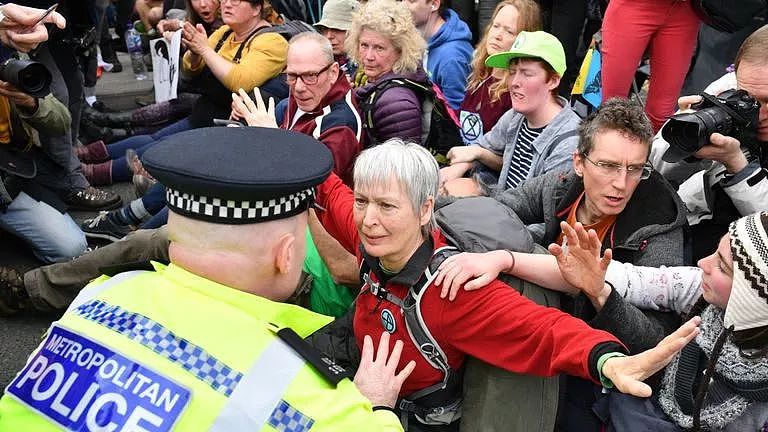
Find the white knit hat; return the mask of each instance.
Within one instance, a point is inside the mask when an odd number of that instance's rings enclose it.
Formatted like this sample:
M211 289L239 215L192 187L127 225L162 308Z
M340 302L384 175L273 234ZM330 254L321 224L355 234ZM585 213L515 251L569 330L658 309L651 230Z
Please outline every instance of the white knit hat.
M729 226L730 242L733 261L733 284L724 319L725 327L733 326L736 331L768 326L768 236L766 232L768 225L768 213L763 212L740 218Z

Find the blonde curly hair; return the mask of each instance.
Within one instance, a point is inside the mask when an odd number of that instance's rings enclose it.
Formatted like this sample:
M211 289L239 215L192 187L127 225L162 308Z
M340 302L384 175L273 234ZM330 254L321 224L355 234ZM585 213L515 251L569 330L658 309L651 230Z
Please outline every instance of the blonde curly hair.
M359 40L363 29L375 32L389 39L399 54L399 58L394 64L392 70L397 73L403 73L414 72L421 66L424 53L427 46L426 42L413 23L409 9L402 3L391 0L372 0L362 4L353 15L352 25L348 33L345 44L345 49L352 60L362 66L359 49Z
M518 14L517 31L534 31L541 30L541 13L538 4L531 0L502 0L496 7L484 31L482 38L476 46L472 62L472 70L468 78L467 91L470 92L478 88L483 81L492 74L493 69L485 65L485 61L489 55L487 48L487 44L489 33L494 21L500 10L506 6L512 6L517 10ZM503 78L490 87L491 102L495 102L499 100L504 93L508 92L506 84L506 79L508 72L505 71Z

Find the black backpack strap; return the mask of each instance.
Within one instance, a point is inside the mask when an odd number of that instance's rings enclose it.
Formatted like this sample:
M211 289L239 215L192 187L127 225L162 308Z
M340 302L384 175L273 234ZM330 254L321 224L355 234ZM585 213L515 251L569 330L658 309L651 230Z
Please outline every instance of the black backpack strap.
M214 51L218 53L227 39L233 32L231 29L227 29L217 43L216 48L215 46Z
M410 288L408 295L404 300L403 307L404 317L409 334L422 355L431 366L443 372L443 383L438 383L438 387L430 391L445 387L449 381L452 371L446 355L426 325L421 308L421 301L425 292L437 276L437 267L449 256L460 253L455 247L447 246L436 250L433 254L428 267L417 283Z
M268 25L259 27L249 34L246 38L240 45L235 55L232 60L232 63L239 64L243 51L253 38L263 33L265 33L272 27Z
M542 157L542 159L546 159L552 152L557 146L567 139L578 135L578 131L574 129L563 133L554 137L551 144L547 149L545 154Z

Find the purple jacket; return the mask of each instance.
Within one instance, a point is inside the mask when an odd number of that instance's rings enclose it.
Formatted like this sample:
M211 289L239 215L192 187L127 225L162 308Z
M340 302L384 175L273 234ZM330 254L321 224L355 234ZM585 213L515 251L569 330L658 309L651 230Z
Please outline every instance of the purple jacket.
M380 143L390 138L396 137L422 144L422 136L421 99L411 90L404 87L393 87L383 92L372 111L374 130L364 129L364 137L362 141L366 147ZM400 74L392 72L382 75L376 82L367 84L355 90L355 96L359 107L373 89L376 83L393 78L407 78L415 81L426 82L426 75L420 68L417 72Z

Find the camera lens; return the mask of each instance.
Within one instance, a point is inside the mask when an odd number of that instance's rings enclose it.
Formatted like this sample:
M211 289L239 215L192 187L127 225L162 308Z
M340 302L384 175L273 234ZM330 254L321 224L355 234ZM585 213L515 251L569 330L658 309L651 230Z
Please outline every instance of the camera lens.
M50 93L50 87L52 80L52 75L42 63L26 60L9 59L0 65L0 80L8 82L25 93L35 97L43 97Z
M675 115L668 121L662 129L662 136L669 144L672 151L664 155L663 160L670 162L675 162L694 153L707 144L712 133L718 132L726 135L731 131L733 122L730 116L724 111L716 106L695 112Z

